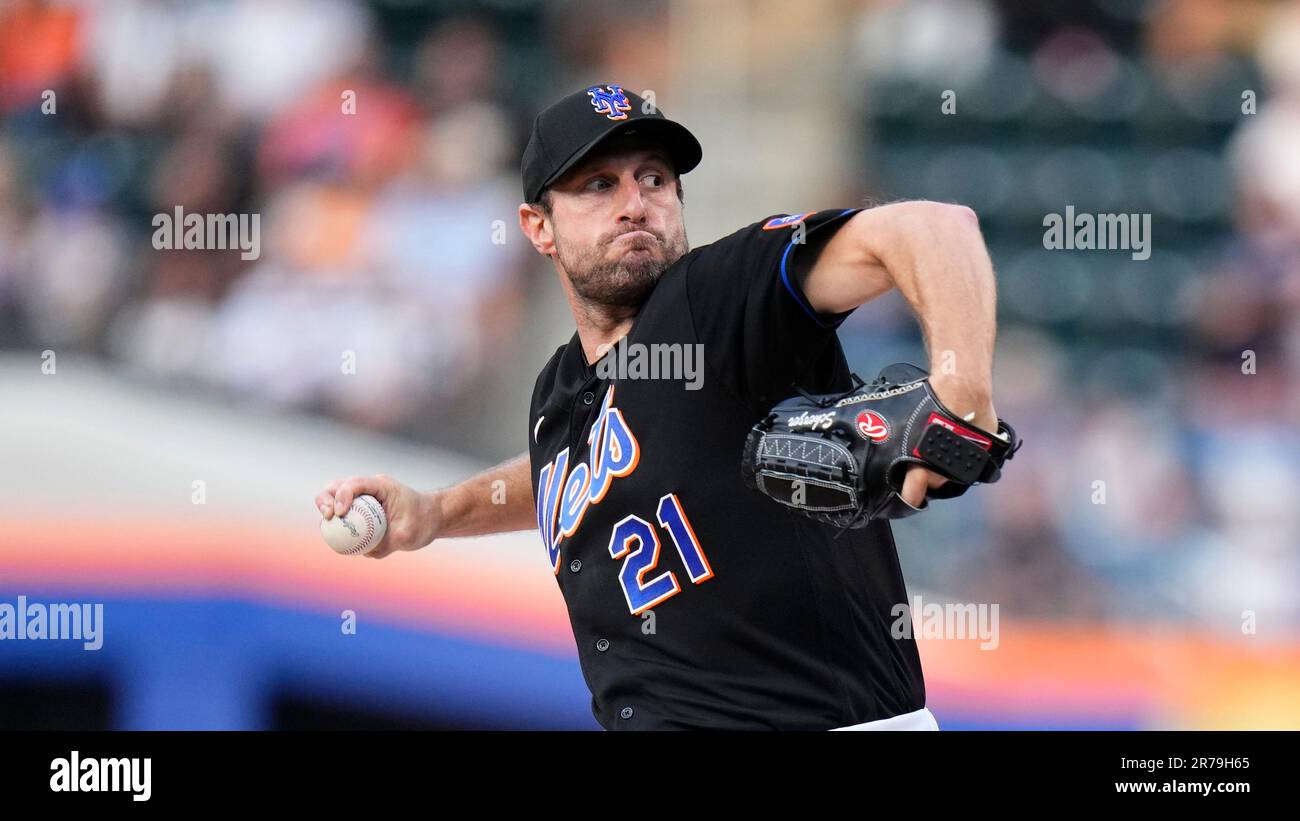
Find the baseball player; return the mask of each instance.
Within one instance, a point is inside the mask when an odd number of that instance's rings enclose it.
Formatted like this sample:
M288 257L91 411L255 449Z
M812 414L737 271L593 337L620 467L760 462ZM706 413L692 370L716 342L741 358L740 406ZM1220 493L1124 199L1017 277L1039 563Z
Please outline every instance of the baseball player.
M846 532L800 517L745 487L738 464L749 428L774 404L795 390L836 391L853 387L835 329L858 306L896 287L920 321L931 361L931 387L949 409L986 430L998 430L991 394L996 285L974 212L962 206L919 201L768 216L710 244L690 251L684 227L682 177L701 161L702 147L687 129L621 86L606 84L568 95L537 115L523 158L519 226L538 253L550 258L572 310L577 330L540 371L532 396L525 454L451 488L420 493L384 475L334 482L315 499L325 518L346 511L357 493L379 498L391 524L373 557L424 547L437 539L536 528L567 607L595 718L605 729L934 729L915 641L892 636L893 608L908 596L888 520ZM945 478L915 465L907 470L900 496L918 509ZM690 350L702 353L698 372L645 366L645 353L685 361ZM493 504L493 482L505 481L507 505Z

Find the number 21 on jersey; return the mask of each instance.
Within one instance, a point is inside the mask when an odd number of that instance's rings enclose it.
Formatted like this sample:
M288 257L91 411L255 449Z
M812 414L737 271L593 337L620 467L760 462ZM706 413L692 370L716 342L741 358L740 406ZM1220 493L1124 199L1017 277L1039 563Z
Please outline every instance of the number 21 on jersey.
M619 577L630 612L637 615L678 593L681 589L674 572L668 570L648 580L644 577L656 569L660 557L661 541L656 528L638 516L630 515L615 524L608 547L611 558L624 561ZM658 523L672 541L692 582L698 585L713 577L713 572L677 496L673 492L660 497L657 513Z

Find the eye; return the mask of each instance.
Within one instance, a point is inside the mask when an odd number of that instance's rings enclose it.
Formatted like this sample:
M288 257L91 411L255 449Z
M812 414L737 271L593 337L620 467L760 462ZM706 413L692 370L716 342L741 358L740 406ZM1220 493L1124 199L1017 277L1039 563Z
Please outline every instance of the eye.
M654 187L661 187L664 183L663 175L656 172L651 172L643 177L642 180L651 180Z
M584 190L593 191L602 191L607 189L610 185L609 181L601 177L596 177L588 181L584 187Z

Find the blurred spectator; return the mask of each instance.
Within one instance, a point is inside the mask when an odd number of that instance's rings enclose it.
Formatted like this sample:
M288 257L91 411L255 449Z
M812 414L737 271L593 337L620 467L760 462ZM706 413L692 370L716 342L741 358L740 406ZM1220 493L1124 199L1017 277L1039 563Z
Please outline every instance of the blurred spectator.
M236 115L261 121L292 105L324 79L357 62L369 44L372 22L368 9L350 0L230 0L226 2L205 2L197 6L192 24L203 36L193 41L212 71L221 106Z
M1300 530L1300 509L1294 502L1300 495L1300 439L1293 416L1284 414L1287 379L1244 373L1235 363L1197 368L1191 375L1189 397L1190 436L1196 444L1199 489L1214 536L1196 554L1196 569L1189 588L1204 619L1225 632L1239 632L1244 611L1251 611L1267 629L1260 631L1278 637L1285 626L1300 622L1300 604L1294 594L1294 582L1300 575L1300 555L1295 534ZM1278 366L1270 364L1265 367L1276 372Z
M96 344L104 331L125 281L126 248L123 239L125 232L118 218L94 208L60 208L45 205L27 227L18 255L16 284L25 326L35 344L43 348L84 347Z
M1237 203L1234 235L1214 272L1203 283L1205 309L1198 323L1200 339L1210 353L1238 361L1248 349L1258 360L1277 363L1287 356L1283 372L1272 366L1275 377L1287 371L1294 380L1300 351L1300 195L1300 156L1294 148L1300 129L1300 81L1296 80L1300 45L1300 6L1290 4L1281 6L1260 47L1261 61L1272 96L1257 100L1258 112L1244 117L1227 150L1234 177Z
M165 99L184 68L197 58L195 51L201 33L190 26L192 14L188 6L156 0L122 0L110 3L87 4L86 44L88 68L96 86L99 106L108 122L142 126L151 123L163 107Z
M0 115L22 107L30 106L40 101L42 92L60 88L67 82L75 68L79 54L81 19L78 9L70 4L48 0L6 0L0 4Z
M500 44L493 29L484 21L473 17L453 17L434 26L418 45L415 56L414 92L419 103L427 113L436 115L470 102L494 99L504 79L500 71Z
M996 51L1000 25L992 4L984 0L915 0L911 2L877 2L869 14L864 15L857 34L861 68L873 76L888 75L923 81L938 81L947 85L956 80L965 81L978 77L990 64Z

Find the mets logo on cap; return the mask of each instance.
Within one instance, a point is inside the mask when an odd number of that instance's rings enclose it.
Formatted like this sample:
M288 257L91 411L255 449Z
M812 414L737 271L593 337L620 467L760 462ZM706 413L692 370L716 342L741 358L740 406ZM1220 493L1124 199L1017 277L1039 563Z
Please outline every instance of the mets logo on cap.
M620 86L610 85L603 87L597 86L587 89L592 104L597 114L605 115L610 120L622 120L627 119L627 112L631 110L631 104L626 94Z
M879 443L886 441L890 433L887 421L878 413L871 411L862 411L856 416L855 425L857 433L864 438Z

